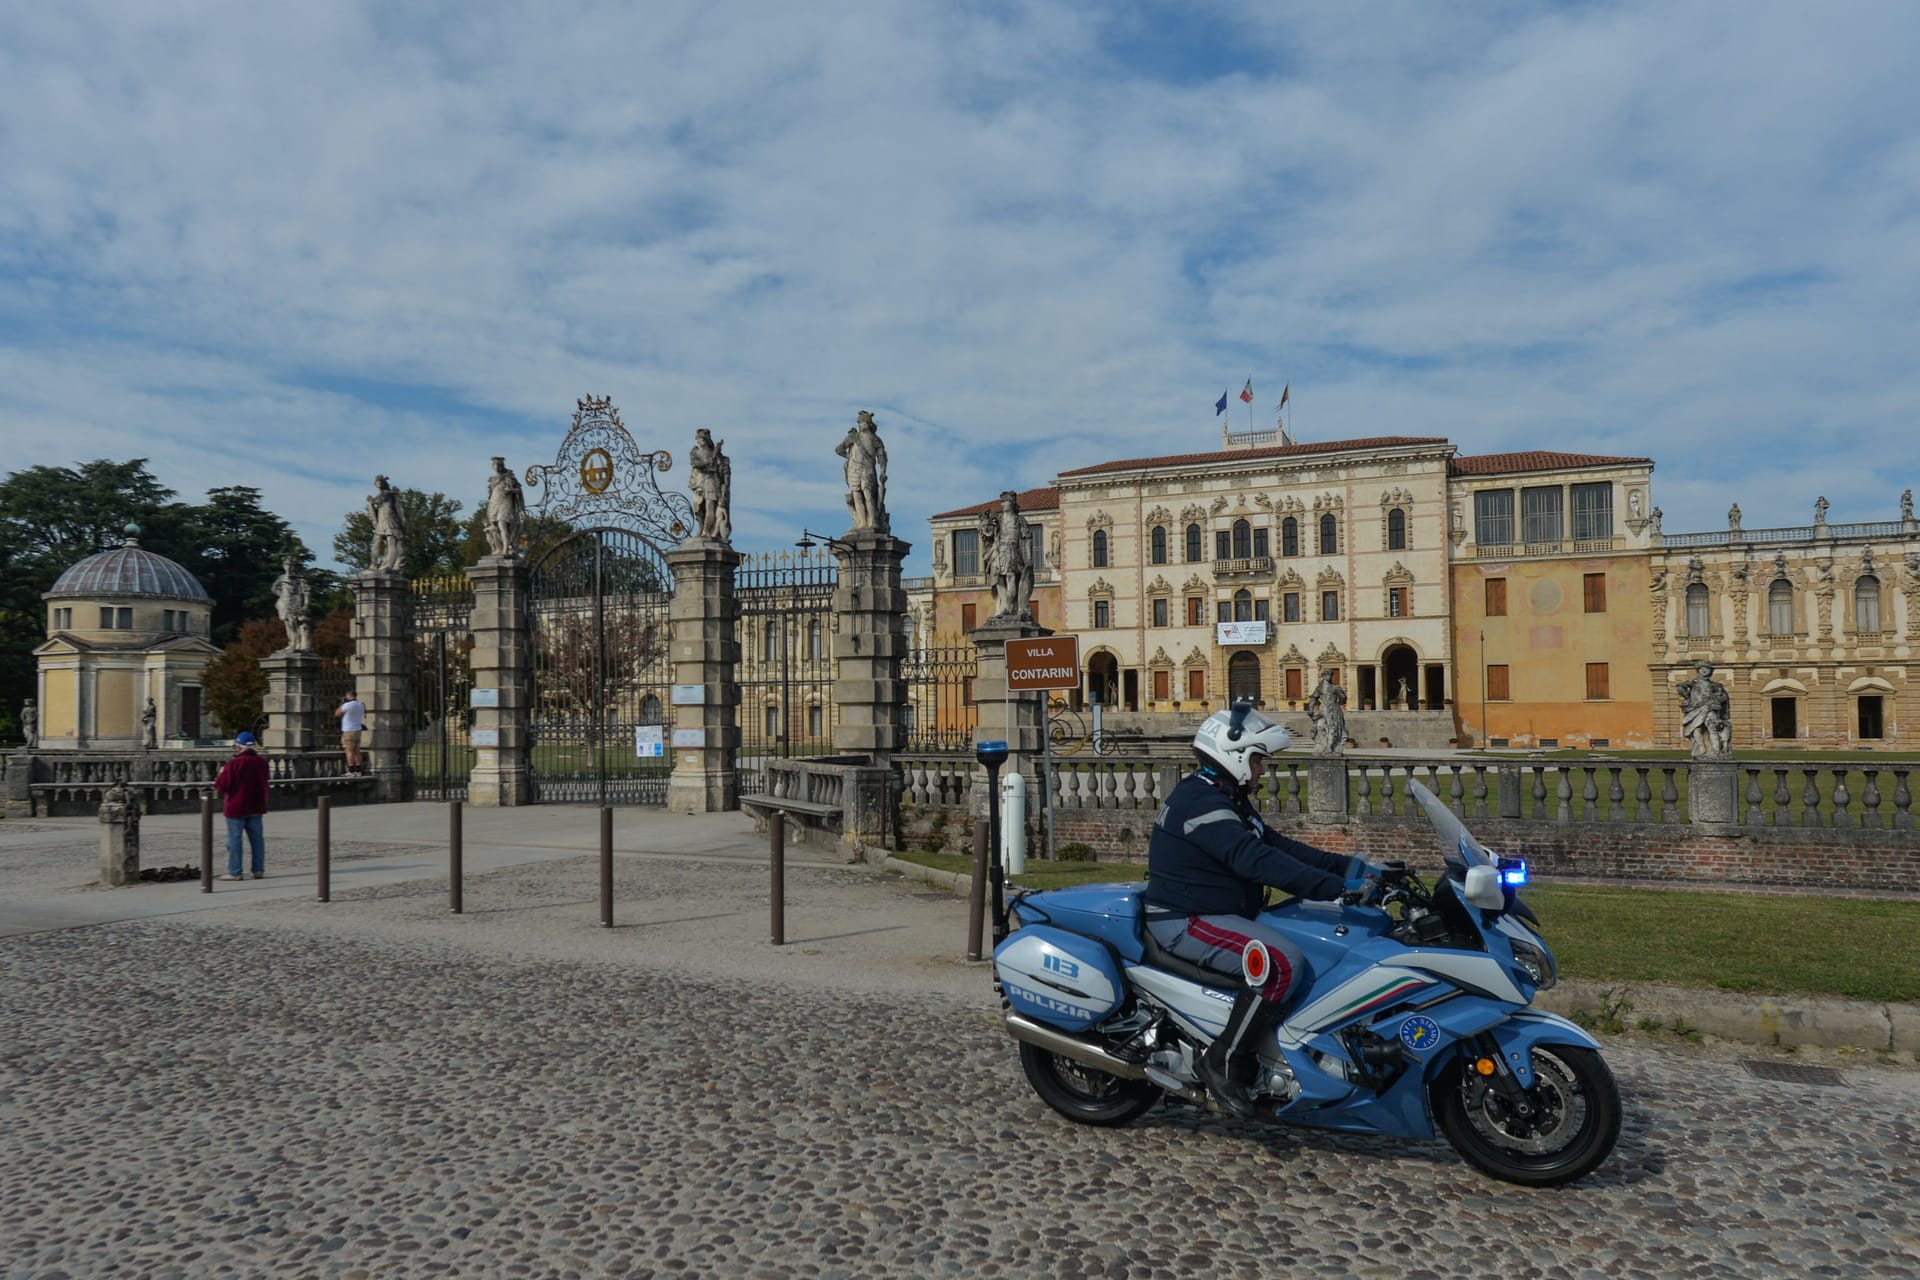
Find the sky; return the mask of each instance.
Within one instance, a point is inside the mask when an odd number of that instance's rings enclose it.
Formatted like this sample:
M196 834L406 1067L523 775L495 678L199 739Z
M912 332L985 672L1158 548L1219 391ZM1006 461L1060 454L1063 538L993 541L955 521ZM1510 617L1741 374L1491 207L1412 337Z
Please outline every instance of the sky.
M734 544L752 552L847 527L836 444L861 408L873 411L892 459L889 506L912 573L928 571L926 516L1104 460L1219 447L1215 401L1228 389L1233 426L1270 426L1283 385L1299 439L1445 435L1464 455L1536 448L1650 457L1666 532L1724 528L1734 500L1748 529L1807 523L1823 494L1834 523L1892 519L1920 469L1920 76L1920 5L1880 4L981 3L679 3L92 3L0 6L0 469L137 456L190 501L217 485L252 484L322 558L378 473L476 505L494 453L518 470L553 459L579 396L609 395L642 448L670 449L678 485L695 428L710 427L732 457Z

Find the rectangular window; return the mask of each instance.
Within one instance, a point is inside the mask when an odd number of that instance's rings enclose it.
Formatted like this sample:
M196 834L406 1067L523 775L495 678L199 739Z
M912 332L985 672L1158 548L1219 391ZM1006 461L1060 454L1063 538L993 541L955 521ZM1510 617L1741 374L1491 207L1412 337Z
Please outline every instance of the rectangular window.
M1291 700L1297 700L1303 697L1304 673L1301 668L1288 668L1284 674L1285 696Z
M1264 621L1270 620L1269 602L1265 597L1254 601L1254 621Z
M1487 578L1485 582L1485 617L1506 616L1507 612L1506 578Z
M1477 491L1474 496L1475 512L1475 542L1482 544L1510 544L1514 542L1514 495L1511 489Z
M1206 695L1206 671L1202 668L1192 668L1187 671L1187 697L1193 700L1203 700Z
M1288 592L1283 595L1283 621L1291 623L1301 622L1301 598L1299 592Z
M1388 617L1399 618L1407 616L1407 587L1394 587L1389 589L1388 596Z
M1046 530L1039 523L1029 523L1030 562L1036 575L1042 574L1046 564L1045 551Z
M1162 701L1170 700L1171 694L1171 671L1166 669L1157 669L1152 672L1152 695L1154 699Z
M823 708L818 705L813 705L808 708L808 728L809 736L819 738L823 736Z
M118 629L132 629L133 623L132 619L133 611L131 607L124 607L117 610L117 621L116 625Z
M1769 633L1780 638L1793 634L1793 592L1790 584L1783 579L1774 581L1769 591Z
M1610 688L1609 667L1608 663L1586 663L1585 667L1586 675L1586 698L1590 700L1605 700L1610 698Z
M1771 737L1778 739L1793 739L1797 737L1797 707L1796 700L1788 695L1771 699Z
M980 573L980 551L979 532L975 530L959 530L952 534L953 573L957 576L974 576Z
M1253 530L1252 554L1256 557L1268 557L1270 553L1270 542L1269 531L1265 526Z
M72 625L72 609L68 607L55 609L55 628L63 630L70 629Z
M1486 666L1486 696L1488 701L1503 701L1510 700L1509 667L1506 663Z
M1607 581L1605 573L1588 573L1583 576L1583 592L1584 612L1589 613L1607 613Z
M1564 490L1559 486L1526 487L1522 491L1522 540L1528 543L1558 541L1564 536Z
M1572 485L1572 537L1577 540L1610 539L1613 535L1613 485L1609 482L1598 482Z
M1228 622L1233 621L1231 601L1217 601L1216 615L1218 622Z
M1097 629L1109 628L1111 624L1111 602L1104 600L1093 601L1093 626Z
M1202 597L1187 597L1186 602L1187 607L1186 612L1187 624L1191 626L1204 625L1204 603Z
M1855 588L1855 631L1873 633L1880 631L1880 604L1877 582L1862 578Z
M1152 625L1156 627L1165 627L1169 625L1169 600L1165 597L1155 597L1152 601Z
M961 608L961 622L962 630L969 633L977 628L977 603L964 603Z
M110 607L103 607L99 609L100 618L99 625L100 629L114 629L114 609Z
M1883 710L1883 702L1881 696L1863 695L1858 700L1859 737L1863 740L1878 740L1884 737Z
M1229 531L1217 531L1216 536L1216 560L1226 560L1232 558L1231 536Z
M1330 590L1321 592L1321 620L1326 621L1339 620L1339 596L1337 591Z
M764 708L764 733L767 738L777 740L780 734L780 708L776 705L770 705Z

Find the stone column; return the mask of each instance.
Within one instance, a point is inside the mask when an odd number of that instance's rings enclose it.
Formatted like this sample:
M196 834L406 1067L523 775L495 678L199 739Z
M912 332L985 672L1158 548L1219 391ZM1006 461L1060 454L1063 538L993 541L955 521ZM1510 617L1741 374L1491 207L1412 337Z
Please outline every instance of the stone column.
M977 655L973 692L977 716L977 741L1003 740L1008 743L1010 755L1020 757L1002 769L1019 768L1036 775L1047 724L1045 694L1019 693L1007 700L1005 647L1008 640L1040 638L1053 632L1028 620L996 618L970 633Z
M668 729L669 737L700 735L700 746L673 746L673 768L667 784L667 809L688 814L735 810L739 807L737 757L740 738L738 719L740 692L736 674L740 658L735 573L742 557L727 545L711 539L690 539L664 557L675 578L670 610L670 658L674 686L698 686L702 700L697 705L673 700Z
M835 542L839 571L833 599L834 699L838 716L833 738L836 754L864 756L866 764L855 767L844 790L842 845L851 852L885 848L890 838L891 755L905 747L907 692L902 666L908 651L906 594L901 585L901 566L911 544L875 530L854 530Z
M411 800L414 785L409 753L412 742L411 701L411 589L409 581L396 570L368 570L352 580L355 596L353 676L355 688L367 710L367 727L362 740L369 771L375 780L375 799L382 802Z
M529 569L519 557L486 556L467 570L475 592L471 618L472 725L475 760L468 787L468 804L477 806L510 807L531 803L529 748L532 660L528 613Z
M1317 823L1344 822L1348 816L1348 765L1344 755L1337 754L1329 756L1312 756L1308 763L1308 820Z
M313 653L284 650L259 660L269 683L263 707L268 721L263 747L269 755L288 756L314 751L320 743L319 708L317 704L320 659ZM293 776L306 776L296 765Z
M101 828L101 878L104 884L117 887L139 882L140 873L139 798L125 787L115 787L109 791L97 814Z

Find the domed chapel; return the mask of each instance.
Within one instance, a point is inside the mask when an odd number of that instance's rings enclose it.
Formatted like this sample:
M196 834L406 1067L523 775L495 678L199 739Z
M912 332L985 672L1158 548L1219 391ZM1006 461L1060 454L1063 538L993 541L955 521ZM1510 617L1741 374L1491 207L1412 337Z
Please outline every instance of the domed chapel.
M139 527L129 523L123 545L81 559L65 571L43 597L47 604L47 640L35 650L38 666L38 744L41 749L140 749L147 737L141 717L150 699L154 710L153 739L156 746L188 746L212 731L205 721L202 693L203 670L220 651L209 639L212 601L199 581L180 564L138 546Z

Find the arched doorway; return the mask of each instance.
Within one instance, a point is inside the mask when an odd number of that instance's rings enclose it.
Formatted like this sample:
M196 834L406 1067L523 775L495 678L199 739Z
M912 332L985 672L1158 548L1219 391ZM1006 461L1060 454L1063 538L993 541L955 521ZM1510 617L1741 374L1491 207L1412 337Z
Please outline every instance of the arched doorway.
M1233 654L1228 663L1228 689L1230 702L1237 702L1244 699L1258 703L1261 698L1261 674L1258 656L1251 651L1242 650Z
M1410 646L1397 644L1389 647L1382 656L1382 670L1384 685L1381 705L1395 708L1418 709L1421 704L1421 693L1418 655ZM1406 690L1402 694L1402 681Z
M1087 698L1092 702L1097 702L1110 708L1118 704L1120 693L1120 675L1117 657L1111 653L1101 652L1089 656L1086 669Z

